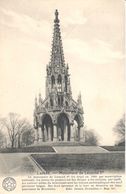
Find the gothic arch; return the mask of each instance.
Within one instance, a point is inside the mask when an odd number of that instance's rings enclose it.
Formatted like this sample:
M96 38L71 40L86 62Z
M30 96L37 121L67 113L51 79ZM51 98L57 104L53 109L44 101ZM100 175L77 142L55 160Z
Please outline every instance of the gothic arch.
M57 83L60 84L62 83L62 77L60 73L58 76Z
M65 74L65 92L67 92L67 76Z
M62 114L65 114L69 121L70 124L70 117L68 113L64 110L64 111L59 112L61 113L56 113L55 116L55 120L57 121L59 116Z
M76 120L74 120L73 124L73 128L74 140L77 141L78 139L78 124Z
M53 74L51 77L51 87L54 88L55 80L55 78Z
M74 118L74 125L73 123L74 128L75 140L79 141L80 137L80 128L81 122L81 118L79 114L76 114Z
M42 127L43 141L47 141L48 140L52 141L53 139L53 124L51 116L49 114L45 114L44 116L43 114L42 121Z
M50 98L50 104L52 108L53 106L53 100L54 99Z
M63 97L64 96L60 95L58 97L58 106L63 106Z
M37 129L38 127L38 120L37 116L34 116L34 128Z
M62 113L60 113L57 118L57 131L58 137L60 141L70 141L70 126L69 119L67 115L68 114Z
M61 92L62 90L62 77L59 73L57 80L58 88L58 92Z

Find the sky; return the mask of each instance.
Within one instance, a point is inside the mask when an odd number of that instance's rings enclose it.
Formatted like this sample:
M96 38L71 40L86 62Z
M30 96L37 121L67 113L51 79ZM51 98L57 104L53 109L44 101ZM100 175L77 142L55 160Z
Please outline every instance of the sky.
M55 9L58 9L61 28L65 62L69 64L69 69L71 77L72 94L75 101L81 91L84 113L85 126L89 129L94 129L99 136L101 144L108 145L113 145L117 138L113 132L113 128L117 122L122 116L124 112L124 5L123 1L119 0L61 0L0 0L0 117L6 116L10 112L15 112L26 118L32 122L33 121L34 99L41 91L43 100L45 96L45 86L46 66L50 60L51 46L52 40L54 15Z

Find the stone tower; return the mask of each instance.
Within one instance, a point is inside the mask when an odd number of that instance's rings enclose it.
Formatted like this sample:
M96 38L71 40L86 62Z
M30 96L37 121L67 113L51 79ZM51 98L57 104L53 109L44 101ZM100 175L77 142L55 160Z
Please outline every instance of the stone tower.
M83 141L83 127L84 123L83 118L83 110L81 98L81 95L79 95L77 102L72 98L72 93L71 89L69 69L68 64L65 63L63 51L59 20L58 16L58 12L56 9L55 13L54 26L53 39L51 51L51 58L49 63L46 68L46 97L42 101L41 94L39 94L39 99L35 98L34 120L35 136L35 142L59 141Z

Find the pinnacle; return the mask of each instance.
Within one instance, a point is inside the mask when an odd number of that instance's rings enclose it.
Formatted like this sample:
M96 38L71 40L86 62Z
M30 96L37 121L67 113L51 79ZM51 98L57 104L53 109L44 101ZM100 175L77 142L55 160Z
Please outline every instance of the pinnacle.
M59 14L57 9L56 8L55 14L55 18L54 22L57 23L59 23L58 14Z
M54 27L53 38L52 42L51 57L51 61L50 61L53 67L57 67L55 66L59 65L61 66L64 65L64 58L63 49L61 36L60 27L59 21L60 21L58 17L59 14L57 8L55 12Z

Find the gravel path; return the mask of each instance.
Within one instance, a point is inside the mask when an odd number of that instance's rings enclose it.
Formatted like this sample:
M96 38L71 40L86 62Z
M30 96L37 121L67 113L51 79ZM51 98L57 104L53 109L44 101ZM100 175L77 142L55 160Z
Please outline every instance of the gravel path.
M73 153L76 154L93 153L104 153L109 152L109 151L105 149L98 146L73 146L75 147L71 146L55 146L53 147L56 152L62 154L66 153L67 154Z

